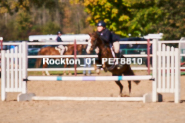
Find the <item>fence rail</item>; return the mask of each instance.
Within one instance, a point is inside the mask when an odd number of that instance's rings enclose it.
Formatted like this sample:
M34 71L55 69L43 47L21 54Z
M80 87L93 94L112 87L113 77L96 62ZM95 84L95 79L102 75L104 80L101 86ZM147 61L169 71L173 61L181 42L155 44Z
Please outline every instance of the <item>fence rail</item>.
M74 42L28 42L28 45L52 45L69 44L74 44ZM29 55L28 58L61 58L74 57L74 55L68 55L64 56L56 55L48 56L50 55L45 56L47 55ZM118 43L123 44L147 44L147 41L121 41ZM145 54L126 54L123 56L128 57L146 57L149 55ZM185 41L173 40L169 40L165 41L159 41L159 43L185 43ZM96 55L77 55L77 58L95 58L98 56ZM21 45L21 42L14 42L16 43L12 42L10 43L8 42L3 42L3 45ZM132 67L133 70L146 70L149 68L145 67ZM41 69L33 68L29 68L28 71L41 71ZM77 70L95 70L92 68L77 68ZM45 70L51 71L49 70L59 71L59 69L53 68L48 68ZM76 42L76 44L88 44L88 42ZM182 70L185 69L185 67L181 67L180 69ZM182 54L181 52L180 56L185 56L185 54ZM69 68L69 70L74 70L74 68ZM151 53L150 57L154 56ZM154 42L150 41L151 44ZM152 71L152 68L151 69Z

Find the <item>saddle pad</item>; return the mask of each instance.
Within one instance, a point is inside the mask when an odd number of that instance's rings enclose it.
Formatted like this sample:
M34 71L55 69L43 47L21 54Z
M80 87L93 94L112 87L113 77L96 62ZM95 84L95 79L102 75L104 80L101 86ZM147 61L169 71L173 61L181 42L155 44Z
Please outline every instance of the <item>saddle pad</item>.
M110 44L111 52L112 54L115 59L115 54L111 45Z
M55 51L56 50L59 52L61 52L61 49L57 47L55 47Z

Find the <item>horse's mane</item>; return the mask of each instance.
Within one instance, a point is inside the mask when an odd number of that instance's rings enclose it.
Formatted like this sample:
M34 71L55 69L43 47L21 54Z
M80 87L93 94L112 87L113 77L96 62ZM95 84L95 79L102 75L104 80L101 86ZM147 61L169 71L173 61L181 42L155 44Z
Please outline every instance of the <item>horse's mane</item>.
M104 46L109 46L109 43L108 43L104 41L103 40L97 32L94 32L90 35L95 38L96 38L96 39L101 41L102 42Z

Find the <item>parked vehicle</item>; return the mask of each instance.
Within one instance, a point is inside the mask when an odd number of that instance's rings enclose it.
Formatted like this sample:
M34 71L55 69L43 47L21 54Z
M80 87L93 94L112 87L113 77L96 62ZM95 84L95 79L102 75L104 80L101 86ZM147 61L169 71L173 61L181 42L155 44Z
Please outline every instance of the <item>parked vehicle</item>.
M147 44L120 44L120 48L123 52L124 50L124 54L141 54L139 53L143 52L147 53ZM134 37L130 38L121 38L120 41L148 41L146 39L137 37Z

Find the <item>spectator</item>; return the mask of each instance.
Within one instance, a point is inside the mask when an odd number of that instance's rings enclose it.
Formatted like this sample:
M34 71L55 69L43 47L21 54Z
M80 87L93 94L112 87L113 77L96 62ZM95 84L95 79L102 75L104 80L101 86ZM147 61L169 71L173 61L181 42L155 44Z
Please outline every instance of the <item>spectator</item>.
M89 69L91 66L91 58L84 58L84 68L88 67ZM91 75L91 70L87 70L88 72L88 75ZM83 69L83 74L86 75L86 70L84 70Z
M58 35L56 39L58 43L59 42L63 42L60 36L62 35L60 31L58 31L57 34Z
M89 69L91 66L91 58L84 58L84 68L88 67ZM88 75L91 75L91 70L88 70ZM83 74L86 75L86 70L83 70ZM86 50L85 50L85 54L83 55L87 55ZM86 45L86 48L85 49L88 47Z
M61 49L60 54L63 55L65 50L65 47L61 44L57 46L59 47L57 48ZM57 34L58 35L56 39L58 43L59 42L63 42L60 36L62 35L60 31L58 31Z

